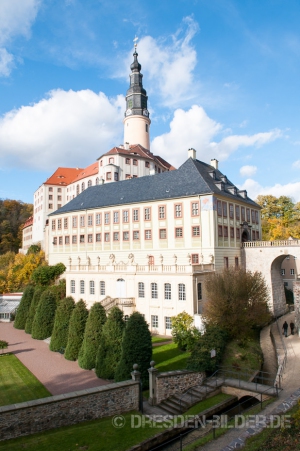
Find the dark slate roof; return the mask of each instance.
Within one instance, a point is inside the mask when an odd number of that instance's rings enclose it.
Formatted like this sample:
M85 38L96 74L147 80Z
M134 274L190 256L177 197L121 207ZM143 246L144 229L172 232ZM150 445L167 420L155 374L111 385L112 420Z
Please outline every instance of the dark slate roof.
M75 211L86 210L104 207L131 204L156 200L162 200L185 197L195 195L200 195L215 194L227 197L233 201L241 201L257 208L261 208L256 203L249 198L244 198L238 194L234 195L227 190L234 186L228 179L225 185L225 190L220 190L217 185L223 175L219 170L215 170L212 166L197 160L189 158L181 167L175 170L154 175L137 178L106 184L89 187L75 198L58 210L50 214L49 216ZM214 180L210 174L211 171L215 171L216 178Z

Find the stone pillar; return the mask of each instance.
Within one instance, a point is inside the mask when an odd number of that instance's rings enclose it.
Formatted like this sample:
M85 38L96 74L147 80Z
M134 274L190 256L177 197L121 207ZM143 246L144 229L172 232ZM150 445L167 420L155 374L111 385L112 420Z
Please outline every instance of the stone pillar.
M135 371L131 372L132 380L135 381L140 381L141 375L142 374L138 371L138 365L136 364L133 365L133 370Z
M149 375L149 396L148 403L151 405L156 405L157 403L157 396L156 377L158 371L155 367L154 369L155 361L151 361L150 364L151 368L148 369Z
M295 317L295 324L296 334L298 331L299 337L300 335L300 281L294 281L293 284L294 299Z

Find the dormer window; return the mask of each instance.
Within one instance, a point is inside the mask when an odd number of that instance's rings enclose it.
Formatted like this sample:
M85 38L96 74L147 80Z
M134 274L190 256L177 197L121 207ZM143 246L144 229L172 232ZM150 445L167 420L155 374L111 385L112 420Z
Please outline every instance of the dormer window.
M114 159L115 158L111 157L109 159L109 164L113 164L114 163Z
M226 185L228 182L227 177L225 175L221 175L223 176L220 176L221 181L225 183Z
M211 177L215 180L216 178L216 174L214 170L212 171L210 171L208 172Z

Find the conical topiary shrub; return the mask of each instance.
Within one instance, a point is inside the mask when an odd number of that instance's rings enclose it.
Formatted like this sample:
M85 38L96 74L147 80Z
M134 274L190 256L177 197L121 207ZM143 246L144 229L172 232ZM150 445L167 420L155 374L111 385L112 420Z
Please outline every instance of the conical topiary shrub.
M86 324L83 341L80 350L78 357L78 363L81 368L86 369L91 369L95 368L96 362L96 357L97 351L99 347L102 334L103 327L106 321L106 315L105 310L101 303L97 302L91 307L88 318Z
M39 302L33 322L32 327L32 338L36 339L43 340L51 336L53 328L56 308L57 306L54 294L49 290L47 290L42 293L40 302Z
M122 346L122 340L125 326L125 322L123 318L123 312L117 307L113 307L110 311L106 322L103 327L100 345L97 352L96 365L96 373L99 378L114 379L116 368L121 358Z
M40 301L41 297L42 294L46 287L36 286L34 290L33 298L30 307L25 326L25 332L29 334L33 333L32 332L32 326L37 307Z
M144 318L139 312L134 312L129 318L125 327L122 345L122 353L120 361L116 369L115 376L115 381L121 381L130 379L133 368L133 364L138 364L138 369L141 373L141 379L143 383L143 389L148 388L149 383L148 376L149 376L148 371L149 366L152 359L152 347L151 334Z
M31 303L33 298L34 292L34 286L28 284L24 290L24 291L19 305L14 323L14 327L18 329L25 329L25 327Z
M64 355L66 359L74 361L77 360L80 348L83 340L85 327L88 315L88 311L86 307L86 303L81 299L76 304L71 316L69 327L68 336L67 346Z
M67 297L60 301L57 308L55 316L54 325L52 333L49 347L51 351L65 350L67 345L69 325L71 316L73 311L75 307L75 300L71 297Z

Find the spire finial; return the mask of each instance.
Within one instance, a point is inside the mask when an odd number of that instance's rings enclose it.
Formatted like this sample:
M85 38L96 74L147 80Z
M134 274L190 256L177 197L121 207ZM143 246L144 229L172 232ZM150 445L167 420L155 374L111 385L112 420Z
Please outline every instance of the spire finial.
M135 35L135 38L133 39L134 45L134 50L136 53L137 46L137 42L139 38Z

